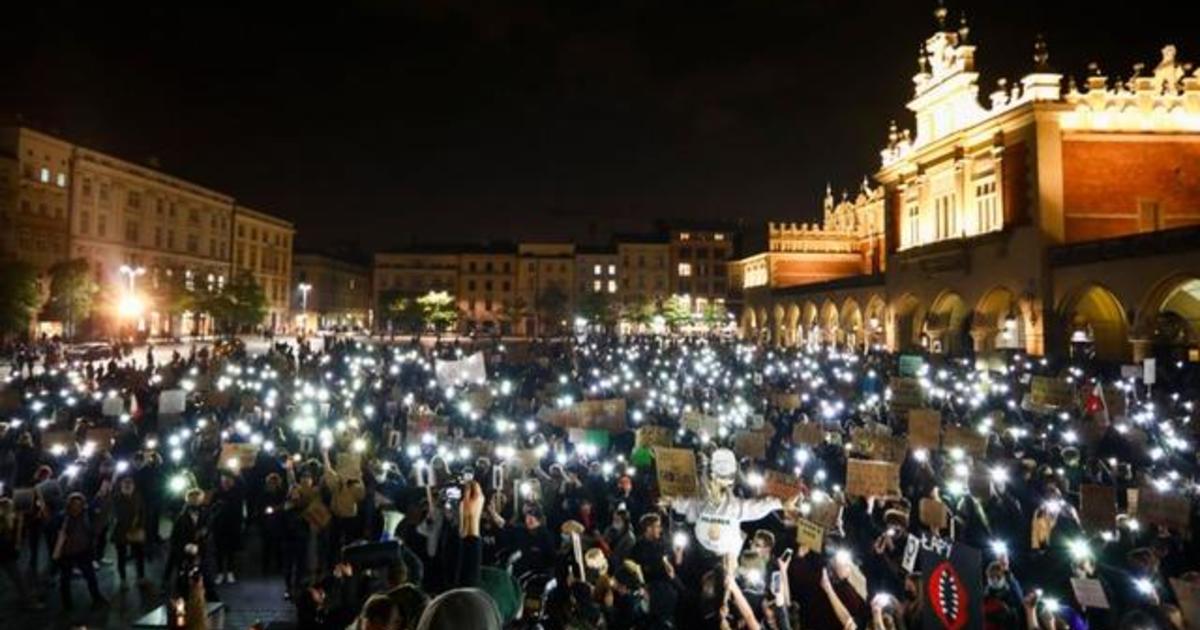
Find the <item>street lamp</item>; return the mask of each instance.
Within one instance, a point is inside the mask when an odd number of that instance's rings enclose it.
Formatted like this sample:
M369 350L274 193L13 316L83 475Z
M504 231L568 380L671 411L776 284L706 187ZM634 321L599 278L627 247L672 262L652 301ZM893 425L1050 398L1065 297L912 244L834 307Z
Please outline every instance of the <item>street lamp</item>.
M135 268L128 265L122 265L119 270L120 273L128 278L128 287L131 294L134 292L136 277L144 275L146 271L144 267L139 266Z
M301 294L302 308L302 317L301 332L303 333L307 328L307 303L308 295L313 286L309 283L305 282L298 283L298 290Z

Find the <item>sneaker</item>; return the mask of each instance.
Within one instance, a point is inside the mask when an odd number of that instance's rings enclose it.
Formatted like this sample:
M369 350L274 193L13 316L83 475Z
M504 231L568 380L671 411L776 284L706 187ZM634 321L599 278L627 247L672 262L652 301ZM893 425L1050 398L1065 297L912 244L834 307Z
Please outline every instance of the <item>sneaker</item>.
M213 580L215 584L219 585L224 583L225 577L223 573L217 573Z
M228 572L227 574L226 581L230 584L234 584L237 582L235 574L232 572Z

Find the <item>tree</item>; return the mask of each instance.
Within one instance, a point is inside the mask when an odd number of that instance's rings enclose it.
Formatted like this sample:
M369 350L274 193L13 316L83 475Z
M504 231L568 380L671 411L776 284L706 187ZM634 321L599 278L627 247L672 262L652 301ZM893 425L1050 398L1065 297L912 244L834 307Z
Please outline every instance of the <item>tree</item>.
M539 322L539 328L550 329L558 329L562 320L566 316L568 297L556 284L551 284L536 296L535 309Z
M31 320L38 308L40 301L40 296L37 283L37 272L33 267L25 263L15 262L7 262L0 267L0 335L14 335L23 336L28 332Z
M650 325L653 320L658 313L656 306L652 301L643 296L638 296L634 301L623 304L622 309L621 318L636 327L642 328Z
M48 304L48 310L52 317L60 319L64 322L64 333L67 338L74 337L78 322L85 320L90 316L99 287L92 277L89 263L83 259L74 259L57 263L50 268L50 296Z
M226 317L234 329L254 327L262 323L267 313L268 302L265 293L253 276L248 272L242 272L233 278L219 293L224 296L226 304Z
M416 334L421 330L424 320L423 310L417 299L403 296L395 296L387 305L387 312L389 320L393 322L398 330Z
M431 291L418 298L417 302L421 309L426 326L431 326L439 332L452 328L457 321L458 313L453 297L447 291Z
M678 296L673 296L664 302L662 313L667 325L670 329L675 330L691 321L691 312L689 303L685 298Z
M587 292L581 297L578 309L579 315L585 319L592 325L597 325L604 329L611 328L616 322L617 317L609 294L602 292Z
M728 320L727 309L723 303L709 302L705 307L702 313L702 320L706 327L711 331L724 327Z
M523 296L517 295L510 306L501 309L500 314L501 321L508 324L510 329L514 329L516 324L522 324L533 315L532 310ZM525 331L527 335L529 331Z
M200 310L198 306L203 300L187 287L186 270L178 268L174 268L157 275L153 291L155 302L160 310L172 318L179 316L186 312Z

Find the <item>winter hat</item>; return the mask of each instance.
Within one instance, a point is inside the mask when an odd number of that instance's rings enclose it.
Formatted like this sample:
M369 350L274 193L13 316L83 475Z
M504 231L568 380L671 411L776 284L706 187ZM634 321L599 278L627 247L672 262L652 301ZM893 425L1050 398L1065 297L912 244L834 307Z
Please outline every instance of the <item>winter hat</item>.
M474 588L461 588L448 591L433 599L425 609L417 625L417 630L500 630L503 626L501 616L496 604L490 596L482 590Z
M509 573L494 567L482 567L480 571L480 589L490 595L498 610L504 625L519 617L523 600L522 590L516 579Z

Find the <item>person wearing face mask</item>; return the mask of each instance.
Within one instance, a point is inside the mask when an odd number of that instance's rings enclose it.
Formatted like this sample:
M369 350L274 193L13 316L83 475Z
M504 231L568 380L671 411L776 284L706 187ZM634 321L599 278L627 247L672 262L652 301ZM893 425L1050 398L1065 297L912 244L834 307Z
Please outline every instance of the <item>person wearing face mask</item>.
M611 553L613 564L618 564L626 558L636 543L636 538L629 524L630 514L625 510L618 510L613 513L611 521L604 535L607 546Z
M112 540L117 552L118 565L117 565L121 588L126 588L127 573L126 566L131 552L136 564L137 576L140 584L145 582L145 545L147 537L145 505L132 477L127 476L120 479L118 486L118 491L113 499L114 526L112 534Z
M992 562L986 570L987 584L983 605L985 630L1010 630L1019 625L1021 617L1023 593L1020 585L1009 569L1007 555L1003 555L997 560Z

